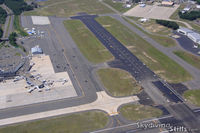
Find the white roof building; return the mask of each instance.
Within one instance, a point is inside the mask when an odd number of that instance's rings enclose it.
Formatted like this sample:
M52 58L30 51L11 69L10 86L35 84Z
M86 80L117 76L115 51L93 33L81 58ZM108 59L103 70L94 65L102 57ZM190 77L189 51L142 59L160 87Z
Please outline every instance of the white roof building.
M187 7L183 9L185 11L189 11L190 9L191 8Z
M139 4L140 7L145 7L147 5L145 4Z
M187 37L188 35L188 39L189 38L196 43L200 44L200 34L195 32L191 33L188 33Z
M196 5L196 8L200 9L200 5Z
M43 52L41 48L37 45L38 46L36 46L32 48L31 49L31 53L34 54L42 54Z
M146 18L142 18L138 20L143 23L143 22L147 22L149 20Z
M195 31L189 30L191 29L180 27L182 28L180 28L176 31L182 34L187 35L189 33L193 33Z

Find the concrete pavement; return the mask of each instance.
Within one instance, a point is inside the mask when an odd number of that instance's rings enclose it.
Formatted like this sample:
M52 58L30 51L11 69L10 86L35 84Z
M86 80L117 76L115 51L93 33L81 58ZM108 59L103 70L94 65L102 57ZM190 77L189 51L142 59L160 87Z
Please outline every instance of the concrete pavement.
M107 95L105 91L99 91L101 92L97 92L97 100L91 103L78 106L71 107L67 108L60 109L49 111L42 112L31 114L14 117L10 118L2 119L0 121L0 126L2 126L16 123L33 120L45 118L55 116L71 113L79 112L83 111L92 110L102 110L106 112L110 115L114 115L118 114L117 110L120 105L132 102L136 102L139 100L137 96L133 96L121 98L114 98Z

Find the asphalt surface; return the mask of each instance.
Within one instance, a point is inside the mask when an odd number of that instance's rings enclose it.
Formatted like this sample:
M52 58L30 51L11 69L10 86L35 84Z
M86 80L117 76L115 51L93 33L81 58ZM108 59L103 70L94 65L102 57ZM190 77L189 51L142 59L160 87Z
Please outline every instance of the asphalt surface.
M166 55L170 58L176 62L180 65L191 74L194 79L195 80L188 81L186 84L189 88L194 89L199 89L200 83L199 81L200 77L200 70L194 67L183 60L174 54L174 53L168 50L170 49L161 45L155 41L150 37L132 25L123 19L120 15L114 14L105 14L100 16L108 16L112 17L120 22L125 26L135 33L140 36L150 44ZM126 18L130 21L134 21L132 19Z
M82 21L90 30L102 43L113 55L115 58L114 67L115 65L118 67L127 71L133 75L138 82L142 82L152 80L157 80L157 81L153 83L170 101L175 103L184 102L184 100L179 95L169 84L164 82L157 77L154 72L153 72L148 68L122 44L115 38L105 29L95 20L96 15L84 15L80 16L70 17L73 19L78 19ZM196 119L193 119L195 115L193 111L189 110L187 110L188 108L185 104L176 104L171 107L172 106L167 107L169 108L168 110L170 113L173 112L175 117L180 116L179 119L180 120L185 124L192 129L197 128L199 128L196 123L200 123L200 121ZM179 114L179 107L180 105L183 109L182 111L185 113ZM191 118L192 118L192 120L184 119L184 115L186 115ZM195 120L196 125L191 121Z
M175 31L174 33L179 36L180 36L180 37L176 39L180 45L181 47L190 52L194 54L195 55L200 56L200 54L197 53L200 51L200 48L194 48L194 45L198 45L196 44L190 39L186 36L179 33Z
M170 112L172 115L176 116L176 118L180 120L185 126L186 128L187 126L188 131L196 133L199 133L200 131L200 126L199 128L200 122L198 118L198 115L191 110L188 106L183 103L178 103L180 104L174 104L174 105L172 104L167 107L166 105L166 107Z
M164 116L160 118L155 118L147 120L134 122L134 123L132 122L128 124L123 125L119 125L115 127L110 127L91 132L92 133L157 133L161 132L165 130L164 127L175 127L179 125L181 125L182 124L173 117L171 116ZM148 123L149 125L147 128ZM119 122L118 119L117 121Z
M113 55L115 57L115 61L109 64L113 67L117 67L125 70L132 74L133 77L139 82L143 82L149 80L158 80L158 82L156 82L153 84L155 85L155 83L161 83L158 87L157 85L156 87L160 89L164 94L169 95L170 100L173 102L179 102L183 100L176 96L178 95L173 93L176 93L171 91L173 90L168 88L170 87L163 85L159 80L159 77L152 71L134 55L120 42L111 34L95 20L96 15L83 15L81 16L76 16L71 18L74 19L80 19L94 34L102 43Z
M55 64L54 68L58 69L58 71L68 71L71 79L77 91L83 90L77 94L81 95L78 97L47 102L13 108L11 108L0 110L0 119L13 117L16 116L35 113L45 111L74 106L83 104L91 102L96 99L96 91L102 91L101 86L96 82L93 74L92 73L92 69L91 65L83 56L80 52L76 45L71 38L68 32L66 31L61 19L53 17L49 17L52 23L46 27L38 27L40 28L44 28L48 33L46 40L40 43L42 47L49 47L49 49L44 48L44 52L50 55L51 58ZM87 16L82 16L74 17L74 19L81 19L83 22L96 36L108 49L115 57L115 61L110 64L111 65L121 68L128 71L135 77L138 82L143 82L147 85L142 87L149 89L152 93L159 97L153 100L163 100L158 91L157 92L158 88L154 90L151 88L156 88L156 86L148 88L150 82L152 86L152 80L159 81L158 77L124 46L99 24L93 19L97 16L91 16L85 15ZM67 67L66 68L62 67L57 68L56 65L58 65L57 60L58 62L61 55L64 56L62 62L65 62ZM189 111L183 115L193 116L193 112ZM51 52L55 50L55 53L60 53L56 56ZM169 89L170 93L175 93ZM178 112L174 112L175 116L176 116ZM53 60L51 56L55 56ZM155 95L150 95L151 98ZM169 111L172 107L169 106ZM177 107L173 109L178 110ZM26 23L30 25L30 22ZM117 125L117 123L113 125Z
M83 16L72 17L72 19L80 19L95 35L114 56L115 58L115 60L119 61L116 65L117 68L118 64L123 64L120 66L119 67L126 70L132 74L138 82L139 81L140 81L148 79L152 79L152 77L157 76L149 69L148 69L146 65L145 65L135 56L125 47L116 39L104 28L96 21L95 20L94 18L98 16L83 15Z
M173 93L172 92L168 87L169 86L167 86L163 83L161 81L157 81L152 83L157 87L157 89L158 87L160 91L163 92L163 93L170 101L178 103L179 102L184 102L184 100Z
M39 44L44 50L45 54L49 54L54 66L56 72L64 71L62 66L58 68L55 66L64 62L66 63L66 69L75 88L79 96L77 97L64 99L60 100L52 101L17 107L4 109L0 110L0 119L29 114L46 111L75 106L93 102L97 97L96 92L102 90L101 86L96 82L93 73L92 75L93 68L90 64L80 52L76 45L69 34L66 30L63 24L63 19L56 18L54 17L50 17L51 25L46 26L42 27L36 27L42 30L47 31L47 37L40 40L40 39L32 43L30 47ZM30 17L26 19L22 18L23 23L25 27L33 27ZM31 42L31 38L26 41L28 42L24 41L24 45L29 45L28 41ZM49 29L49 32L46 30L45 29ZM56 56L53 55L56 54ZM62 59L61 57L62 54Z

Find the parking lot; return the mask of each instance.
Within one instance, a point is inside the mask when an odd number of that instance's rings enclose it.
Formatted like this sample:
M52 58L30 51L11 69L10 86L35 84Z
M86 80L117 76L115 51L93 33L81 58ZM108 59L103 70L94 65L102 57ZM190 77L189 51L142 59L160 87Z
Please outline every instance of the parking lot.
M159 4L158 3L154 3L154 5L147 5L144 7L140 7L140 5L138 5L124 13L125 16L127 16L141 17L145 18L160 19L169 19L169 18L176 10L179 6L180 5L174 5L173 7L169 7L159 6Z
M200 50L199 46L198 48L194 48L195 45L198 45L196 44L190 39L188 37L177 32L174 32L174 34L175 34L180 37L174 39L176 39L177 40L181 47L182 47L186 50L198 56L200 56L200 54L198 54Z
M48 82L49 84L48 86L50 90L48 90L44 88L40 91L36 89L30 93L28 90L32 87L28 85L25 79L22 79L15 81L13 79L4 81L5 82L0 82L0 109L5 108L16 106L24 105L43 102L53 100L64 99L62 98L76 97L77 95L76 91L75 90L69 77L67 72L55 73L50 59L49 56L45 55L38 55L32 57L31 62L35 64L33 66L30 71L32 75L38 75L39 80Z

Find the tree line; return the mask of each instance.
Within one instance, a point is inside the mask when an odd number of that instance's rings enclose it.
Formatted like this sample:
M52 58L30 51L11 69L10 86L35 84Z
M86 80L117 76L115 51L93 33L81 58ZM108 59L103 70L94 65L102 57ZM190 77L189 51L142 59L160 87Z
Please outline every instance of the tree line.
M190 11L192 12L187 12L185 13L179 12L179 17L183 19L192 20L190 21L195 20L197 20L195 19L200 18L200 11Z
M11 9L15 15L19 15L24 11L28 11L33 10L33 6L29 5L23 0L0 0L0 4L4 3L7 7Z
M9 41L9 43L14 46L17 47L18 47L18 43L17 45L16 40L17 34L14 32L13 32L9 35L9 39L8 37Z
M0 38L4 37L3 36L3 31L0 27Z
M176 22L164 20L156 20L156 23L161 25L165 26L174 30L176 30L180 27L179 26Z
M4 24L6 20L7 14L7 13L4 9L0 7L0 24Z
M200 0L194 0L198 3L196 4L200 4Z

